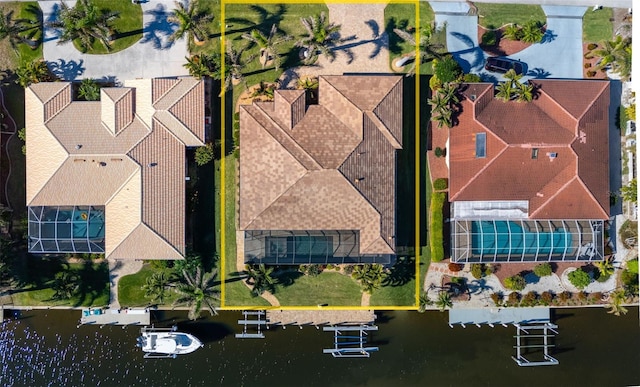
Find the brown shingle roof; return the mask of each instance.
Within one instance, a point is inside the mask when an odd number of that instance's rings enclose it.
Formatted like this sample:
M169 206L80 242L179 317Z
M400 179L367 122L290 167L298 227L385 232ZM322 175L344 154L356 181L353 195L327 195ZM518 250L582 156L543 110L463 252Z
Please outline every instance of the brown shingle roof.
M103 89L103 102L70 102L70 83L36 84L26 90L25 95L27 133L29 140L27 148L27 205L105 205L106 238L105 245L107 258L164 259L180 259L185 251L185 198L184 173L185 145L203 145L204 133L204 87L202 82L191 79L137 80L130 83L131 88ZM154 115L172 122L171 128L162 124ZM157 110L165 107L174 111ZM156 109L151 104L152 100L156 102Z
M358 76L320 76L319 105L307 106L305 110L296 107L297 115L304 111L304 116L290 129L288 117L292 104L300 100L300 92L285 92L274 102L242 106L240 112L240 229L245 230L360 230L360 254L393 254L395 247L395 149L402 144L402 78L395 76L374 77Z
M462 112L459 118L460 124L450 131L450 200L528 200L530 218L603 219L608 217L608 124L609 82L536 80L540 95L530 103L504 102L479 96L483 88L477 84L470 85L464 92L466 99L462 101ZM475 158L475 134L482 132L487 133L486 158ZM533 147L538 149L537 159L532 159ZM478 92L478 99L472 102L469 96Z

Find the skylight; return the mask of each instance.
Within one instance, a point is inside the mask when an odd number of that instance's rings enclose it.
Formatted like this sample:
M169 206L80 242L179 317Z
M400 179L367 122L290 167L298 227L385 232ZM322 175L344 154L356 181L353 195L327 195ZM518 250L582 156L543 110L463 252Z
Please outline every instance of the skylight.
M482 132L484 133L476 133L476 158L485 158L486 156L486 133Z

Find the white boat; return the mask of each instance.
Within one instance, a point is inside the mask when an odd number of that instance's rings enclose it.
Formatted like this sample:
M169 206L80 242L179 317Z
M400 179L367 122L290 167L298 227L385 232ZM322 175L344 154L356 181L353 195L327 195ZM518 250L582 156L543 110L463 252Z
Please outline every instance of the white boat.
M191 353L203 346L200 340L190 334L176 331L177 326L170 328L163 328L145 327L141 329L141 335L137 340L137 345L145 353L144 358L174 358L180 355Z

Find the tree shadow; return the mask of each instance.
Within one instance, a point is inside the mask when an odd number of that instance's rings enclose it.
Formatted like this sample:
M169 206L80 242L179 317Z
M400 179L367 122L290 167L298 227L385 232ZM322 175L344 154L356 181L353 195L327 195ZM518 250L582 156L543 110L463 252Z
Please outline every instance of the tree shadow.
M480 294L485 291L492 291L494 288L491 286L487 285L487 283L486 279L482 278L480 279L476 279L468 283L467 284L468 289L471 294Z
M622 151L622 146L620 141L615 141L609 140L609 167L610 175L609 190L612 192L619 192L622 186L622 161L620 156ZM608 114L609 124L609 139L620 138L620 131L619 124L616 124L616 117L620 111L622 88L622 83L618 80L610 80L610 97ZM618 200L615 205L611 206L610 210L611 216L622 214L622 200ZM613 244L616 244L616 238L612 237Z
M234 334L234 330L226 324L217 322L208 322L198 321L196 322L189 321L177 324L180 331L185 331L191 333L199 339L203 344L221 341L228 336Z
M81 269L77 271L77 275L81 278L77 296L75 298L74 308L85 304L91 304L105 292L109 293L109 269L106 260L96 264L90 259L85 259Z
M57 62L47 62L49 68L52 74L56 76L57 78L68 81L74 81L84 73L85 69L83 65L84 60L80 59L78 63L74 60L67 61L59 58Z
M402 20L398 23L395 18L391 17L385 26L385 30L388 37L388 49L391 54L397 55L402 54L402 48L400 44L402 40L398 35L393 32L394 29L405 29L408 24L408 20Z
M526 72L526 76L528 76L537 79L542 79L547 78L551 76L551 73L541 68L533 68Z
M168 40L168 39L178 27L175 24L171 23L166 19L169 12L163 4L157 4L155 8L144 13L152 16L152 18L143 28L143 36L139 43L151 43L155 49L163 50L169 48L174 44Z
M60 4L57 3L52 7L52 11L45 20L43 16L43 42L46 42L58 39L61 35L61 31L57 29L47 27L48 24L57 21L57 16L61 8Z
M302 273L296 270L284 270L279 272L274 272L271 276L276 279L278 285L286 287L293 285L297 279L304 275Z
M257 21L248 18L240 17L238 18L234 17L225 19L225 23L236 23L248 26L243 28L238 28L231 30L227 30L226 34L240 33L249 31L253 29L257 29L264 33L268 34L271 27L274 24L278 26L283 19L287 9L286 5L282 4L277 4L275 12L272 12L259 5L252 5L248 8L253 12L256 13L258 17ZM289 31L282 30L285 34ZM234 27L231 25L227 27Z
M415 278L415 257L411 256L405 257L400 257L396 260L395 264L391 267L383 282L383 286L402 286L406 284Z
M557 38L557 34L556 34L551 30L546 30L540 42L540 44L544 44L549 43L553 41Z

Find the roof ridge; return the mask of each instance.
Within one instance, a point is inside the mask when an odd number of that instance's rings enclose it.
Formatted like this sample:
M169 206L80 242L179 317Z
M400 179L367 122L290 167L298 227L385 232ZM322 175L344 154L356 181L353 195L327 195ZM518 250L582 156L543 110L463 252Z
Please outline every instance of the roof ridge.
M255 107L264 118L275 127L287 138L291 140L299 150L301 150L315 165L318 169L323 169L321 164L301 146L299 142L284 129L258 105L254 104L249 106ZM289 153L306 169L309 170L311 169L306 167L304 162L295 155L283 144L266 128L264 128L267 133L272 137Z
M402 77L399 77L393 85L393 86L388 89L386 93L382 97L375 105L371 111L375 111L380 105L390 94L397 86L398 84L402 79Z
M382 121L378 116L378 115L371 111L363 111L364 115L372 121L374 125L383 135L392 146L396 149L402 149L402 147L395 138L387 126Z
M392 248L382 236L381 234L380 236L379 236L372 241L368 245L363 247L361 245L359 251L361 255L363 255L361 251L366 250L375 243L379 241L387 246L392 252L387 254L396 254L395 249Z
M578 127L579 127L582 120L587 112L589 112L591 108L597 101L607 87L609 87L609 83L603 82L603 85L600 91L595 96L591 101L584 111L582 113L577 119L577 123Z
M535 210L528 215L530 219L534 217L536 213L540 212L540 210L547 206L553 199L554 198L567 188L573 181L577 179L577 176L574 175L573 177L566 182L552 195L546 200L545 200L543 204ZM570 165L566 167L570 167Z
M602 205L597 199L591 190L584 182L580 177L579 175L575 175L577 180L583 187L588 193L591 198L603 212L604 216L604 218L608 218L609 216L606 211L606 210Z
M573 131L574 136L577 136L577 127L579 123L579 119L572 114L561 104L554 98L541 87L539 90L541 91L541 94L543 94L558 107L559 107L561 111L565 113L575 121L575 127ZM549 114L546 110L539 106L535 105L535 106L552 120L557 123L560 127L564 127L554 116Z
M327 80L326 76L319 75L321 76L318 77L324 79L328 86L329 86L354 108L358 111L362 113L364 116L364 111L354 103L345 95L329 81ZM323 104L319 105L322 106L329 112L333 115L346 127L350 129L352 128L350 124L346 123L342 120Z
M123 182L119 188L115 190L113 194L107 199L103 205L105 206L109 204L113 199L114 197L118 195L124 186L128 184L138 171L141 169L138 163L131 157L127 154L123 154L123 158L126 157L131 162L135 164L138 164L138 168L132 172L130 176L125 180ZM108 155L111 156L113 155Z
M482 123L478 121L476 116L474 116L474 121L480 126L484 128L489 132L497 139L505 145L497 155L489 162L479 170L477 171L475 175L470 178L454 195L449 198L450 202L455 200L472 182L476 180L479 175L480 175L490 166L509 148L508 143Z

